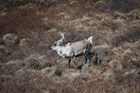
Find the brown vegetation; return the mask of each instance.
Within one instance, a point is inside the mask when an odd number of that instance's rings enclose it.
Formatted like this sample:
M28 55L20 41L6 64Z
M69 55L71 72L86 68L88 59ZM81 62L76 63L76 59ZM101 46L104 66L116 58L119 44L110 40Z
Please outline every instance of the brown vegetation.
M1 0L0 3L0 68L0 93L119 93L140 93L140 11L139 0L71 0L19 0ZM94 36L93 42L94 42L91 52L92 56L91 61L89 68L84 62L84 57L80 56L73 60L72 61L72 68L68 68L67 59L59 57L54 51L49 50L49 46L54 42L60 38L58 31L62 31L66 34L66 38L64 43L73 42L86 38L92 35ZM97 65L95 57L99 57L99 65Z

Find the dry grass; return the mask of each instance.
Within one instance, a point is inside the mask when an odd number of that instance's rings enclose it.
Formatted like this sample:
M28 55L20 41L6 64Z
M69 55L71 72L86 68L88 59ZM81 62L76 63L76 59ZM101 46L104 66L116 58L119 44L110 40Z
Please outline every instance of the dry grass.
M29 33L30 34L32 33L30 32L37 31L39 30L40 32L42 28L43 29L46 27L43 27L43 23L42 25L40 18L41 18L44 16L40 14L41 15L37 15L38 10L36 10L40 8L17 8L15 9L11 9L8 11L7 11L5 16L0 16L1 23L0 24L1 32L0 30L1 35L5 34L10 32L11 33L23 34L24 37L24 33L27 37ZM40 27L40 30L39 29ZM31 30L33 31L30 31Z
M81 92L90 93L94 93L92 92L99 93L107 92L110 93L118 93L118 89L120 93L126 92L129 93L139 93L140 91L139 87L140 87L139 81L136 80L140 77L135 75L130 75L122 77L118 77L115 82L111 82L101 81L95 82L91 79L93 78L88 78L87 80L82 77L84 76L78 77L72 82L64 78L60 78L56 77L50 78L42 76L41 74L36 71L25 71L22 75L22 77L16 76L17 77L5 76L1 76L1 86L0 86L2 90L1 93L31 93L29 92L36 93L44 93L45 91L51 93L72 93L70 92L77 93L83 93Z
M139 8L138 1L134 0L115 1L117 0L58 0L50 2L37 3L31 0L22 0L26 2L16 3L12 1L7 2L3 0L3 4L7 9L0 12L0 76L0 93L119 93L140 93L140 58L140 39L139 12ZM65 43L78 41L88 37L92 35L94 36L94 45L92 50L93 54L98 54L101 61L101 64L98 66L94 64L95 60L95 55L93 55L92 60L91 66L87 68L85 66L78 69L79 65L83 64L84 58L80 56L73 61L73 68L67 68L67 59L60 58L54 51L50 51L48 47L54 42L60 38L58 31L62 31L66 34L66 38ZM24 46L18 45L14 45L11 47L5 47L5 45L1 39L3 35L8 33L14 33L19 36L19 40L26 39L27 41ZM95 6L96 4L102 2L106 2L99 6ZM138 10L132 10L136 8ZM99 11L103 9L104 7L103 11ZM10 6L10 2L12 2Z
M106 2L102 4L99 8L100 10L105 11L114 11L125 12L129 12L134 9L140 8L139 4L137 3L140 3L138 0L122 0L124 1L120 0L102 0L102 1Z
M118 35L114 36L111 41L111 44L116 46L119 45L120 45L126 42L135 42L139 40L140 38L140 30L139 26L134 26L129 28L128 27L128 31L124 31Z

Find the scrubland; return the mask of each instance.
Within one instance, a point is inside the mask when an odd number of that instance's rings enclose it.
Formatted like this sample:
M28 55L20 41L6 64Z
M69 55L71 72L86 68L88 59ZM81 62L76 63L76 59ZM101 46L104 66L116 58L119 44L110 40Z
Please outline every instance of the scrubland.
M0 93L140 93L140 0L19 0L1 0L0 3ZM71 68L66 67L68 64L67 59L59 57L55 51L49 50L49 46L54 42L60 38L59 31L64 32L66 38L64 43L75 42L81 40L90 36L94 36L93 42L93 46L91 50L92 57L91 62L89 67L84 66L85 59L82 55L71 61ZM99 65L96 64L95 57L97 53L100 61Z

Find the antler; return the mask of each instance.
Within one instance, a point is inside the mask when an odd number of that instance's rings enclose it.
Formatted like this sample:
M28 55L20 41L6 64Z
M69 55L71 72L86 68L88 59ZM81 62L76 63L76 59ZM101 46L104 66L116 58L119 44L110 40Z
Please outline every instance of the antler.
M57 41L58 46L59 45L63 43L65 36L64 38L64 33L60 31L59 32L62 38L61 39Z
M64 33L60 31L59 32L62 38L64 38Z

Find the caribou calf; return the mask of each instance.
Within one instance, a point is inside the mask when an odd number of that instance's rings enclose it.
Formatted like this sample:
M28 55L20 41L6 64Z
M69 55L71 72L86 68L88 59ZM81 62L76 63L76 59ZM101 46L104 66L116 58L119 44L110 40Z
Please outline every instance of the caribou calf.
M80 55L83 54L84 54L86 60L85 63L87 63L87 61L90 61L90 50L92 46L93 41L92 43L93 36L92 36L87 39L82 40L77 42L64 44L63 43L65 36L64 38L64 33L60 32L60 34L62 38L61 39L57 41L51 46L50 47L51 50L55 50L58 54L60 56L64 58L69 58L69 62L68 60L69 64L69 68L70 66L71 57L75 57Z

